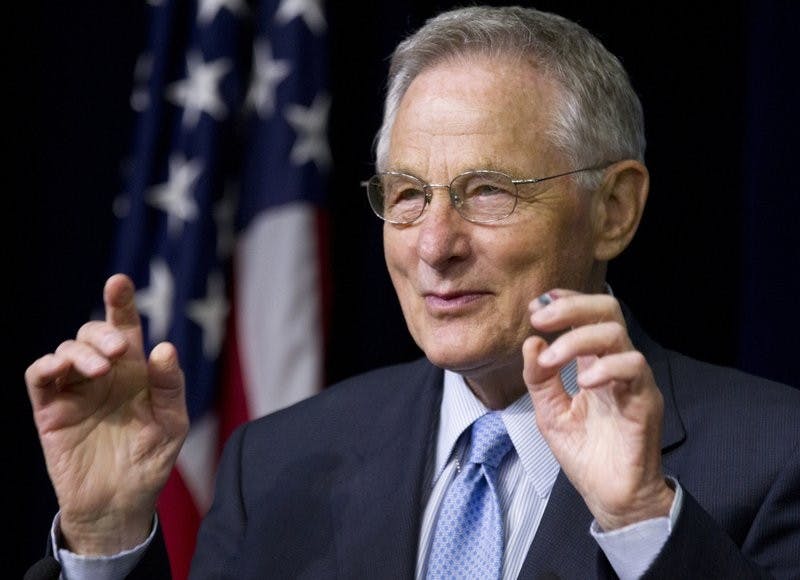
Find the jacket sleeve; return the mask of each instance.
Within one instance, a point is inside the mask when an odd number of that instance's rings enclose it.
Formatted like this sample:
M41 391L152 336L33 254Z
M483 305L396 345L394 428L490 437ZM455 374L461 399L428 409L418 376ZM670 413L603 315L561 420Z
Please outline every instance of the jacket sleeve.
M685 492L682 510L670 537L660 553L643 577L648 579L667 578L697 579L724 578L753 579L757 578L800 579L800 467L799 448L794 453L774 481L757 512L741 545L737 545L718 523L708 514L690 494Z

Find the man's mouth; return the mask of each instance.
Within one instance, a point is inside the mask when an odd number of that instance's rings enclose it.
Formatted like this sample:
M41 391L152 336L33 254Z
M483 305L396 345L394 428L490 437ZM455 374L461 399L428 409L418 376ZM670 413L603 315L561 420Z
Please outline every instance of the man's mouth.
M431 292L423 294L427 309L432 314L458 314L473 307L478 302L488 296L489 292L468 290L469 291L445 292Z

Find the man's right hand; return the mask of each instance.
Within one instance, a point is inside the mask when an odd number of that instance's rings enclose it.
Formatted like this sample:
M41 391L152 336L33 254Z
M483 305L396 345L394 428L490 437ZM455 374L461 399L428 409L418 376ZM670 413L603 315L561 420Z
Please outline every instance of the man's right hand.
M104 288L105 320L88 322L81 327L75 339L63 342L55 351L36 360L26 370L25 377L34 417L49 473L60 506L60 524L64 545L75 553L89 555L110 555L140 544L150 532L157 498L167 480L188 431L189 423L185 400L184 380L174 345L167 343L158 344L147 359L144 352L141 324L134 300L135 291L132 281L126 275L116 274L108 279Z

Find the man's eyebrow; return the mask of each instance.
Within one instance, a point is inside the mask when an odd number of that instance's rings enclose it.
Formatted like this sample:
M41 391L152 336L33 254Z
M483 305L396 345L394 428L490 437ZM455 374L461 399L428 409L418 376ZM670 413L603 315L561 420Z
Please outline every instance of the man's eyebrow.
M514 169L498 160L491 158L482 158L481 160L465 165L459 167L450 177L450 179L466 172L485 170L501 172L513 177L518 177L519 170ZM422 172L418 172L406 165L389 166L384 172L401 173L416 177L424 181L428 182L429 180L422 176Z

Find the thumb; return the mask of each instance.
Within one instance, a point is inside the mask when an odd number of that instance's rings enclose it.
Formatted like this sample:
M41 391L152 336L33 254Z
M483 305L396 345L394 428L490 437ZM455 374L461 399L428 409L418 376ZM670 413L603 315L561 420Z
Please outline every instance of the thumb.
M184 374L179 363L177 349L170 343L164 342L157 345L151 352L148 363L148 374L151 387L151 399L153 407L156 412L168 412L186 415L185 388Z
M541 411L557 412L565 410L571 405L571 399L564 389L558 367L543 367L538 362L538 358L541 352L546 349L548 345L546 341L540 337L535 335L527 338L523 344L523 379L537 411L537 418L541 415Z

